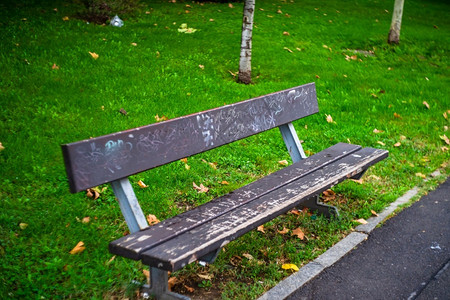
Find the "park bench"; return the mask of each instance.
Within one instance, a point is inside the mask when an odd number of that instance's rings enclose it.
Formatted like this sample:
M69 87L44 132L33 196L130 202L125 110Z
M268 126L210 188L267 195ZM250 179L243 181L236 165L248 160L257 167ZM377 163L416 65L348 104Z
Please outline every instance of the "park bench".
M314 82L305 85L202 112L125 131L63 145L62 149L71 191L75 193L101 184L110 183L131 233L110 243L109 249L111 253L142 262L150 267L150 285L146 291L160 299L190 299L184 296L170 292L168 288L168 271L175 271L193 262L212 263L222 247L231 241L286 212L295 207L309 207L329 216L338 214L336 208L318 203L318 195L347 178L360 178L367 168L388 156L388 151L343 143L339 143L307 158L291 122L318 112L318 105ZM131 175L181 159L260 133L278 127L293 161L293 164L223 196L210 201L205 204L149 227L128 178Z

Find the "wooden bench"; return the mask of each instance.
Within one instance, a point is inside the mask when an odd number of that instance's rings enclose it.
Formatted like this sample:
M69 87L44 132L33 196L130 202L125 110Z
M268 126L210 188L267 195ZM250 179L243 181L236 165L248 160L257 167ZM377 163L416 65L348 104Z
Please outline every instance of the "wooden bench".
M75 193L101 184L110 183L131 233L110 243L109 249L111 253L142 262L150 267L151 287L146 291L162 299L190 299L168 291L168 271L175 271L195 261L213 263L221 248L231 241L297 206L308 207L328 215L337 213L337 209L318 203L318 194L348 178L360 178L367 168L388 156L388 151L340 143L307 158L291 122L318 112L318 106L314 82L297 87L230 105L138 128L68 144L62 146L71 192ZM184 213L149 227L129 181L128 176L224 145L276 127L279 128L294 164L237 190Z

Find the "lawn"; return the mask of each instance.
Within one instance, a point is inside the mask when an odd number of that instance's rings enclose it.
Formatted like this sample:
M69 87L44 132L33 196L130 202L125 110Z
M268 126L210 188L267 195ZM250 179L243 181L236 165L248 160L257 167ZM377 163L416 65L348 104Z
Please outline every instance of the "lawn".
M84 193L70 194L60 148L62 144L157 122L161 118L174 118L311 82L316 82L320 113L294 123L308 156L340 141L390 150L390 157L370 169L360 182L349 181L333 188L334 194L322 198L340 209L341 219L328 220L306 213L284 215L265 225L265 232L254 231L227 245L215 264L205 267L193 264L174 274L174 290L192 297L235 299L254 299L293 272L280 267L287 262L302 266L328 249L356 226L356 219L371 217L415 185L423 187L422 193L433 188L449 175L450 78L449 69L450 35L449 4L444 1L405 1L400 45L386 44L394 1L340 1L260 0L256 1L252 63L253 85L236 84L243 2L218 3L183 1L146 1L134 14L122 16L125 25L120 28L92 24L75 17L81 7L75 1L3 1L0 5L0 144L0 236L0 298L134 298L138 285L146 281L144 265L108 254L108 243L126 234L127 228L111 189L104 185L98 199L91 199ZM270 131L187 159L188 168L180 161L131 177L144 212L162 220L228 192L283 167L278 161L290 159L278 130ZM199 194L192 186L193 182L207 186L210 192ZM69 253L81 240L86 249L77 255ZM298 227L306 234L303 240L290 233ZM184 33L177 31L185 23L196 32ZM434 178L429 175L437 170L444 175ZM139 179L149 188L138 188Z

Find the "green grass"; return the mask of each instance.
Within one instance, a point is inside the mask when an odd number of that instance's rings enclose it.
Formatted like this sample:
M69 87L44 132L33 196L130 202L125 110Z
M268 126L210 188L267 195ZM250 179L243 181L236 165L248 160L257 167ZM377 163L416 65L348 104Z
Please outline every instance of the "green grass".
M362 184L347 182L333 188L338 196L334 202L340 209L342 220L325 220L320 217L285 215L265 225L266 234L254 231L226 246L216 263L204 269L194 264L174 274L180 282L174 289L187 294L186 286L195 288L195 295L208 294L225 298L256 298L292 272L281 269L283 263L305 264L338 241L355 226L354 219L370 217L372 210L380 211L410 188L424 181L416 173L429 174L440 167L448 176L449 151L443 151L445 126L450 126L442 114L450 108L449 71L450 25L447 16L450 6L443 1L406 1L399 46L386 45L394 1L257 1L253 45L253 86L238 85L230 73L238 70L242 3L213 3L149 1L132 17L122 16L126 25L121 28L88 24L73 17L80 8L68 1L16 1L0 5L0 121L0 141L5 148L0 155L0 298L85 298L132 297L135 289L131 280L145 281L142 264L110 255L107 250L108 243L128 231L110 188L95 201L82 194L69 194L60 148L62 144L156 122L155 115L173 118L314 81L317 87L320 113L294 123L308 153L316 153L338 142L347 142L390 150L390 157L370 169ZM278 160L289 159L279 132L272 131L189 158L190 171L180 161L132 177L133 184L142 179L150 188L136 190L144 212L164 219L230 191L280 168ZM307 236L305 240L277 233L284 227L292 230L301 226ZM373 58L358 54L356 60L345 60L357 49L375 52ZM210 187L208 194L198 194L192 188L192 181ZM198 30L192 34L181 34L177 30L183 22ZM87 249L77 256L68 253L81 240ZM210 281L197 277L198 273L214 275ZM217 171L202 161L217 162ZM326 123L325 114L331 115L335 123ZM95 61L88 52L96 52L100 57ZM255 259L249 260L242 254L251 254ZM122 108L129 113L125 116L118 112ZM90 223L80 222L89 215ZM24 230L19 227L21 223L29 224Z

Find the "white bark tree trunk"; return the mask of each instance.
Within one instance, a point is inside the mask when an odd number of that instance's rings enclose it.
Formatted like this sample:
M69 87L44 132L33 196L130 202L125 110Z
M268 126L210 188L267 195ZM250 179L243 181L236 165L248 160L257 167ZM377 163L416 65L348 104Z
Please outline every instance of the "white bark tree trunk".
M241 39L241 49L240 53L239 70L238 81L247 84L251 84L251 64L252 42L252 36L253 20L255 5L255 0L245 0L243 14L242 36Z
M388 39L388 43L391 44L393 43L398 44L399 42L402 17L403 12L404 0L395 0L394 8L391 25Z

